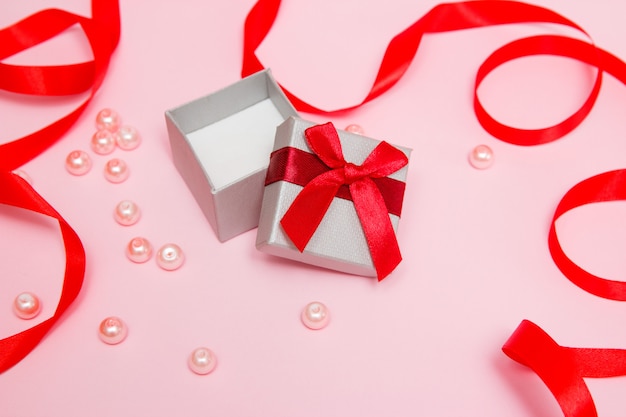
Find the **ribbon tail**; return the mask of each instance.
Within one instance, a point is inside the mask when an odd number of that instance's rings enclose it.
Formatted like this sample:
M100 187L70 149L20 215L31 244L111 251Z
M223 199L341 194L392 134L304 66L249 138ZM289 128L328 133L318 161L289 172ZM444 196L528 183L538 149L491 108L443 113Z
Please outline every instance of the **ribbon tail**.
M321 222L341 184L342 183L332 179L337 176L336 171L329 171L317 177L304 187L282 218L280 223L283 229L299 251L302 253Z
M383 198L374 182L367 177L350 185L350 189L357 214L360 220L377 274L379 282L390 274L402 260L400 251L392 224Z

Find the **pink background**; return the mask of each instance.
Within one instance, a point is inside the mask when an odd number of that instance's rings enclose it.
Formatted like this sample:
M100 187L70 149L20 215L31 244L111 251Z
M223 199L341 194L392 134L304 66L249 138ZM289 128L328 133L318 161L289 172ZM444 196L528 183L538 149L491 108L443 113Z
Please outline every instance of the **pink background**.
M220 244L171 162L163 112L235 82L240 78L243 22L254 1L122 1L122 38L103 86L86 113L61 142L22 168L33 178L34 187L72 224L84 243L88 259L84 288L69 312L35 350L18 365L0 375L0 415L5 416L377 416L561 416L558 405L536 374L505 357L500 348L523 318L535 322L564 346L626 348L626 304L594 297L570 283L553 264L547 248L547 232L555 207L564 193L577 182L598 173L626 167L623 115L626 89L608 75L593 112L579 128L562 140L541 147L523 148L496 141L477 124L471 104L475 70L491 52L508 41L535 33L579 34L551 26L517 25L427 36L406 76L389 93L348 115L330 118L302 113L309 121L362 124L368 136L413 148L403 215L398 236L405 260L383 283L269 257L256 251L254 230ZM388 40L436 5L436 1L285 0L274 28L258 52L279 81L308 102L329 109L358 103L367 93ZM60 293L65 255L56 223L13 209L0 207L0 337L7 337L52 315ZM484 104L500 121L527 128L547 126L570 114L582 101L591 86L591 69L567 59L538 57L507 64L490 76L480 91ZM589 271L613 279L626 279L626 205L615 203L573 210L558 225L566 252ZM63 159L72 149L88 149L97 110L112 107L144 136L140 149L114 152L131 167L131 177L123 184L109 184L100 173L109 157L92 154L95 168L83 178L67 174ZM536 0L585 27L599 46L626 58L625 3L617 0L586 2ZM22 97L4 92L0 94L0 143L25 135L65 115L85 98L47 99ZM76 27L44 45L6 60L11 63L69 64L90 57L89 47ZM154 262L131 264L122 251L133 236L146 236L156 247L171 241L180 244L188 258L179 271L163 272ZM626 377L587 381L601 416L622 415L626 405ZM89 0L48 1L4 2L0 28L39 10L53 6L90 16ZM23 322L11 313L12 298L24 289L40 294L45 308L35 320ZM98 323L108 315L119 315L130 326L129 337L119 346L104 345L97 337ZM326 303L333 317L329 327L319 331L307 330L299 321L300 310L313 299ZM186 368L186 358L193 349L204 344L218 355L218 368L208 376L197 376ZM126 228L113 222L112 211L121 199L133 199L143 210L142 220ZM469 149L484 142L494 149L497 163L487 171L476 171L466 162Z

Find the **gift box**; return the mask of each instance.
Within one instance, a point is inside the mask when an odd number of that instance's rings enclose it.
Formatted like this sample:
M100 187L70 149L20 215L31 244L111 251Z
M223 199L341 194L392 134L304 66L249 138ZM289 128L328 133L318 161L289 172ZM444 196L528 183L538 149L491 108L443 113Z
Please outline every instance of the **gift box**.
M171 146L173 162L214 230L219 240L223 242L244 232L257 227L261 205L268 160L274 141L276 127L289 117L298 115L296 111L273 78L269 70L264 70L247 77L236 83L216 92L165 112L165 118Z
M399 223L410 154L411 150L345 131L336 130L331 123L320 125L291 116L277 128L274 146L270 159L256 240L257 249L266 253L352 274L384 278L401 260L395 234Z

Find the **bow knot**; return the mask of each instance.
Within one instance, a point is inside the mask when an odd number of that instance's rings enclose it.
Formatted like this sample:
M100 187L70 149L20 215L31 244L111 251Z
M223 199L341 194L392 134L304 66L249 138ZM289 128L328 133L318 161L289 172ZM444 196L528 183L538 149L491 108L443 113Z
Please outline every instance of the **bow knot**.
M350 162L347 162L343 169L344 180L344 184L349 185L364 178L368 176L369 173L361 166L356 165Z
M372 179L385 177L408 164L408 159L403 152L385 142L381 142L368 156L360 166L344 159L338 133L331 122L306 129L305 134L309 147L330 170L318 175L305 185L281 220L282 227L296 247L302 252L317 229L342 184L348 186L357 214L364 232L378 279L381 280L391 272L402 259L384 199L378 187Z

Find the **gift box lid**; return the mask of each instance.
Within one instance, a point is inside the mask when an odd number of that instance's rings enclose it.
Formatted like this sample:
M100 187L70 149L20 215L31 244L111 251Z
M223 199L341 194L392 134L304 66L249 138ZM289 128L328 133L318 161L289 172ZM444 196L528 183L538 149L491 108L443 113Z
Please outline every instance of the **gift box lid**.
M302 252L298 250L281 225L281 221L304 186L285 180L274 181L268 177L265 189L256 243L257 249L266 253L322 267L358 275L373 276L377 274L361 222L355 210L353 201L345 198L334 197L330 205L317 229ZM284 166L284 161L273 160L286 149L296 149L292 152L305 151L309 156L312 152L306 141L304 132L316 124L293 116L278 127L270 169L271 174L274 169L273 162ZM345 160L357 165L361 164L382 141L345 131L337 130ZM387 213L395 236L398 227L405 182L408 170L408 164L387 176L398 188L400 209L396 209L397 214ZM295 169L306 169L312 164L309 157L305 161L289 156ZM412 149L402 147L393 147L400 153L408 160Z

